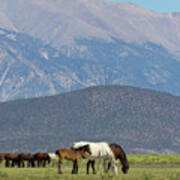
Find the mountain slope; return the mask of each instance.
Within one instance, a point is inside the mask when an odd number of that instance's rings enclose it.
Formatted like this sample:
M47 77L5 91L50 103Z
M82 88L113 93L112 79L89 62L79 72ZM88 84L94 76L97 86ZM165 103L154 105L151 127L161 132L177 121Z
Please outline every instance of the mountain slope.
M73 58L62 54L61 52L53 48L49 45L46 45L41 41L30 36L12 31L8 31L4 29L0 29L0 101L5 101L15 99L35 97L57 94L61 92L65 92L86 87L98 85L103 85L122 84L148 88L169 92L176 94L180 94L179 73L180 63L174 59L172 57L163 47L150 43L146 43L145 47L114 39L114 42L107 42L100 40L79 40L75 42L82 47L81 53L75 50Z
M141 8L131 3L118 3L101 0L75 0L75 2L72 0L51 0L53 1L45 0L33 0L29 1L21 0L14 0L13 2L10 0L0 0L1 5L0 12L4 14L4 18L0 19L0 24L4 25L3 28L7 28L6 20L11 22L8 26L11 31L15 29L19 32L23 32L38 38L50 44L54 47L62 50L67 48L71 52L74 47L78 47L75 41L77 39L89 39L96 38L103 39L107 41L111 41L112 37L130 42L134 42L143 44L145 42L150 42L161 45L178 55L180 44L180 24L177 13L168 13L162 14Z
M179 139L180 135L180 125L179 121L180 117L180 97L174 96L164 93L142 89L123 86L102 86L100 87L94 87L55 96L33 99L14 101L0 104L0 137L1 151L36 151L41 150L54 151L57 147L68 146L74 141L82 140L101 141L115 142L122 145L128 153L132 153L136 152L140 153L145 152L158 152L162 153L169 152L173 152L180 153L180 143Z
M6 101L10 100L51 95L92 86L101 85L128 85L153 89L180 95L180 85L179 81L180 71L179 51L180 43L180 28L179 13L158 13L138 7L130 3L118 3L101 0L74 0L53 0L31 0L33 1L19 0L0 0L0 101Z

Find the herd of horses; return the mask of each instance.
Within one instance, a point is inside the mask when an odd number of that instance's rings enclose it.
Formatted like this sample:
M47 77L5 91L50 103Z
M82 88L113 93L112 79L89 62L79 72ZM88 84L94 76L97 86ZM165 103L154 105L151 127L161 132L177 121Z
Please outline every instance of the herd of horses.
M4 159L5 163L5 167L15 167L13 166L21 167L25 167L25 161L27 165L27 167L37 167L35 166L42 167L40 166L45 167L47 162L49 164L52 160L54 161L58 156L58 166L57 164L59 174L62 174L62 164L64 159L71 161L73 162L72 174L77 174L80 161L83 158L88 160L87 162L86 169L86 173L89 174L89 169L91 165L93 174L96 174L95 165L95 160L98 160L98 171L99 171L103 163L104 168L104 172L108 172L110 168L116 175L118 172L117 168L118 162L118 160L120 160L122 168L121 168L123 173L125 174L128 172L129 168L129 164L125 153L123 149L120 145L114 144L110 144L106 142L91 142L81 141L79 142L74 142L70 148L61 148L56 150L55 153L45 153L39 152L34 154L28 153L1 153L0 156L0 164Z
M5 161L5 167L14 167L16 166L20 168L21 167L25 167L25 162L27 162L27 167L33 167L37 166L35 164L39 167L41 166L44 167L46 166L46 162L50 163L51 159L50 155L47 153L46 153L39 152L34 154L28 153L1 153L0 156L0 164L4 159ZM37 163L35 163L36 161Z

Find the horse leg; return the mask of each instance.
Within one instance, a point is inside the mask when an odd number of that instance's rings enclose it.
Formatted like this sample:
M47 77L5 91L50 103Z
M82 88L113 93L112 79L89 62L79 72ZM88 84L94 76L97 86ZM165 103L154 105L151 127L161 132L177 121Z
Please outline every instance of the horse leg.
M88 160L87 164L86 167L87 165L86 170L86 174L89 174L89 167L91 163L91 160Z
M58 166L58 174L62 174L62 170L61 167L62 163L63 162L59 161Z
M16 163L19 169L21 166L21 164L23 168L24 166L24 160L20 159L19 158L16 162Z
M112 169L117 176L118 172L117 164L116 160L113 160L111 161L112 165Z
M76 169L75 173L78 174L78 167L80 160L81 159L77 159L76 162Z
M73 164L72 174L75 174L76 170L76 165L77 161L75 160L74 159Z
M35 165L34 160L30 160L30 165L31 167L35 167Z
M102 165L101 162L101 159L99 159L98 164L98 171L99 173Z
M62 163L64 158L60 155L59 156L58 169L58 174L62 174L62 168L61 170Z
M22 160L22 165L23 169L25 166L25 162L26 161ZM28 160L28 162L29 162L29 161Z
M46 167L46 160L44 160L43 163L43 167Z
M15 165L14 159L13 161L12 159L11 167L14 167Z
M107 172L111 167L111 160L108 164Z
M106 160L104 158L104 163L103 164L104 168L104 172L107 173L108 171L108 169L106 167Z
M92 160L91 162L91 166L93 170L93 174L96 174L95 167L95 160Z
M27 165L27 167L31 167L31 162L32 161L28 160Z
M40 160L38 160L38 167L40 167Z
M9 162L6 158L5 165L5 167L9 167Z

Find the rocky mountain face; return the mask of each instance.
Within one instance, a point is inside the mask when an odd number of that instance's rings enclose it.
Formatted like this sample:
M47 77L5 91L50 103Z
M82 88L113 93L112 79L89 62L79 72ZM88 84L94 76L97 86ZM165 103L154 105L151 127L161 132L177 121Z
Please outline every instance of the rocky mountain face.
M91 86L100 85L123 84L149 88L179 94L180 86L178 76L179 75L180 63L169 54L163 47L150 43L146 43L145 47L115 39L113 42L107 42L100 40L81 40L77 41L77 44L88 48L88 54L82 52L81 54L77 51L75 56L71 57L63 54L58 50L48 45L46 45L40 40L24 34L0 29L0 100L5 101L10 100L51 95Z
M94 141L105 141L119 144L124 148L125 152L132 153L180 153L180 97L174 96L164 93L142 89L123 86L102 86L98 87L93 87L49 97L45 97L25 100L18 100L4 103L0 103L0 136L1 152L13 151L14 152L30 152L45 151L54 152L57 148L64 147L68 147L75 141L85 140Z
M63 46L76 47L75 39L97 38L111 41L112 37L138 43L151 42L162 45L173 51L179 51L180 39L180 22L178 17L178 13L168 13L162 14L141 8L131 3L124 3L110 2L103 0L37 0L26 1L24 0L14 0L13 2L10 0L1 0L0 12L2 17L0 21L2 25L2 27L26 33L41 39L57 48L63 48Z
M179 13L167 13L161 14L140 8L130 3L121 3L109 2L102 0L75 0L55 0L34 0L30 1L20 0L0 0L0 95L0 101L5 101L20 98L25 98L43 96L56 94L95 85L101 85L122 84L155 89L180 95L180 84L178 78L180 74L179 48L180 46L180 28Z

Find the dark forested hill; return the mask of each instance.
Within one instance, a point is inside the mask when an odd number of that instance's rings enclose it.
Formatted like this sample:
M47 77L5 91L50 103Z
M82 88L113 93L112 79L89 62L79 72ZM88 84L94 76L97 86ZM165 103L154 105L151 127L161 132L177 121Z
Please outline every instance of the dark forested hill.
M164 93L125 86L99 86L63 94L56 96L14 101L3 103L0 104L0 151L36 151L40 150L45 151L53 151L57 148L63 146L68 146L74 141L82 140L101 141L115 142L122 145L127 152L162 152L180 152L180 97L174 96Z

